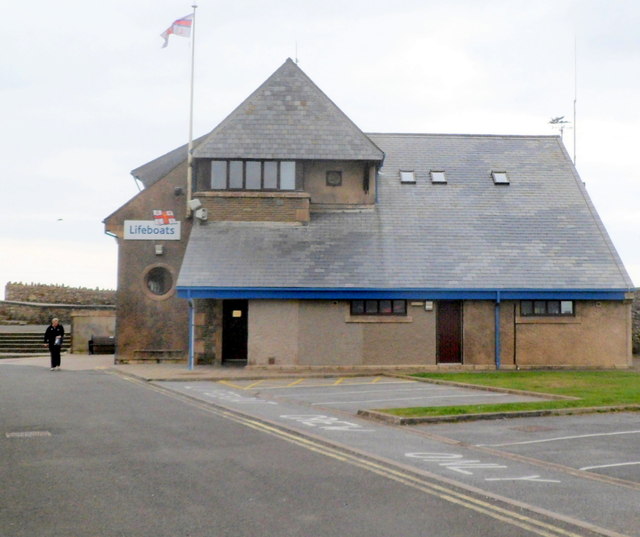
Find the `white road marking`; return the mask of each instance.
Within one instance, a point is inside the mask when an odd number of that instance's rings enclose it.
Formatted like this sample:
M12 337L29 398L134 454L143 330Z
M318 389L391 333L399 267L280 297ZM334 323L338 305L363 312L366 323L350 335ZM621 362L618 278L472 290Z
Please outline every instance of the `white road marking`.
M315 415L302 414L298 415L281 415L280 418L294 420L308 427L319 427L320 429L332 431L370 432L374 432L374 429L364 429L361 425L343 420L341 420L335 417L323 415Z
M588 466L580 468L580 470L586 471L587 470L603 468L618 467L623 466L636 465L640 465L640 460L635 462L617 463L613 464L601 465L592 466Z
M432 463L450 470L463 474L470 475L474 475L473 470L483 470L481 471L507 469L508 466L496 463L484 463L479 460L464 459L464 455L453 453L423 452L415 452L411 453L405 453L405 457L417 459L425 463ZM538 475L531 475L530 476L499 478L485 478L485 481L528 481L537 482L560 483L561 481L553 479L543 479Z
M555 483L559 483L562 481L551 479L543 479L538 475L531 475L529 476L518 477L500 478L485 478L485 481L525 481L540 482Z
M576 439L596 437L600 437L633 434L639 434L640 430L633 430L631 431L625 431L606 433L601 433L581 435L558 437L545 439L516 442L493 444L477 444L477 447L501 447L517 445L521 445L541 443Z
M314 388L324 388L337 386L333 383L327 384L293 385L260 386L260 391L265 390L279 390L277 389L289 390L293 387L302 390L308 390ZM389 381L387 382L378 383L377 386L386 386L392 384L419 384L418 381ZM353 382L348 382L338 386L341 388L345 386L367 386L373 384L373 382L361 382L357 383ZM340 391L340 393L365 393L360 391L348 392L344 392ZM335 390L326 393L335 394ZM301 379L301 381L308 380L306 379ZM315 394L319 396L324 394Z
M328 405L351 404L371 403L395 401L420 400L429 399L444 399L461 398L484 397L503 397L509 394L486 393L482 394L449 395L431 396L427 396L404 398L376 399L349 401L338 401L328 402L312 403L312 406Z

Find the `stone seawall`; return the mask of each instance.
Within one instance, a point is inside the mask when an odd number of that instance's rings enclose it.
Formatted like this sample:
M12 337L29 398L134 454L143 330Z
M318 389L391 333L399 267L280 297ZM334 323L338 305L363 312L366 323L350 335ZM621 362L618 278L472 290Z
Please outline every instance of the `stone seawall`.
M9 283L5 285L5 301L0 301L0 323L12 322L30 324L49 324L51 317L58 317L63 323L70 324L72 309L84 306L110 309L115 308L115 290L92 289L60 285Z

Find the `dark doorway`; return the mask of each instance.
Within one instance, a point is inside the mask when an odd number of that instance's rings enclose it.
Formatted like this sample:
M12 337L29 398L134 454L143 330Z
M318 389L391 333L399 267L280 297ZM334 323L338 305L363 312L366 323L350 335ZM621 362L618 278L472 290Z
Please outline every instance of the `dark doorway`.
M462 304L458 301L439 301L437 304L437 343L438 363L462 363Z
M248 300L223 300L222 346L222 363L225 365L235 365L242 366L247 364L248 318Z

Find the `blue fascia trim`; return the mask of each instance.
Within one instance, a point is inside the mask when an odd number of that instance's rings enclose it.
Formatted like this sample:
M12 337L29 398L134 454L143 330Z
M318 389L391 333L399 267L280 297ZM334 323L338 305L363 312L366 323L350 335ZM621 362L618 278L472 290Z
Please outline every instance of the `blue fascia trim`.
M446 289L400 288L387 289L375 288L278 288L256 287L235 288L227 287L177 287L177 297L189 299L305 299L328 300L383 299L428 300L493 300L491 301L538 299L577 300L608 300L619 301L624 300L628 289Z

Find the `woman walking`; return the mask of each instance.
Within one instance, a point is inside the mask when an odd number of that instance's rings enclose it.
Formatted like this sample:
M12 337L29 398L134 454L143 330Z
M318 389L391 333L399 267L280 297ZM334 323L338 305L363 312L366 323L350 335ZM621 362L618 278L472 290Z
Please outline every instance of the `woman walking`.
M44 338L45 346L48 345L51 357L51 371L60 370L61 358L60 354L64 335L64 329L57 318L53 318L50 326L45 330Z

